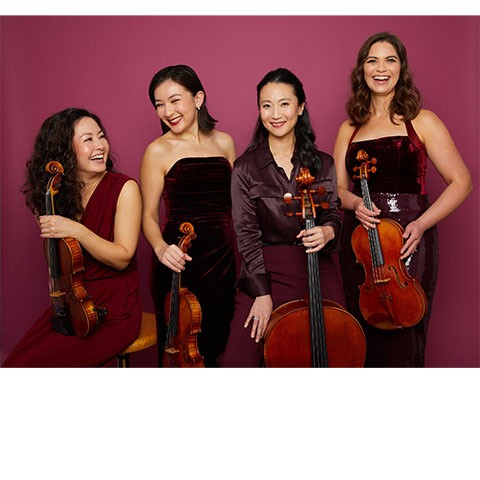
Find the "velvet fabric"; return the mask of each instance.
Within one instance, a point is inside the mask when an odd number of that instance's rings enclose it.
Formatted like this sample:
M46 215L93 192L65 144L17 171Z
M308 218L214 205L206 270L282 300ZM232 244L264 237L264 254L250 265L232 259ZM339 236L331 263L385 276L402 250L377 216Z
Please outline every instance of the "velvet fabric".
M340 260L348 310L360 321L367 339L367 350L366 367L424 367L425 351L428 327L438 272L438 238L436 226L424 232L416 252L405 260L407 271L419 281L427 296L428 302L428 310L423 319L413 327L392 331L381 330L367 324L361 314L359 307L359 286L364 283L365 277L363 267L357 263L351 244L352 231L360 224L352 211L345 211ZM428 196L424 194L427 154L410 122L406 122L408 136L393 136L351 143L347 151L346 160L347 169L351 177L355 174L352 167L360 163L356 159L357 152L361 149L365 150L371 158L377 158L377 172L370 175L368 182L372 201L381 211L381 218L393 219L405 228L408 224L418 218L429 206ZM361 189L358 180L354 180L353 192L361 197Z
M197 238L191 242L191 248L188 252L192 259L181 274L181 286L189 289L197 298L201 306L202 314L201 332L198 336L199 351L204 356L205 366L216 367L216 359L224 350L228 338L229 326L233 313L236 268L235 263L234 238L231 217L231 201L230 194L231 166L227 159L220 157L190 157L178 160L166 174L163 196L166 210L163 237L168 244L178 243L182 235L179 231L180 224L184 222L192 222ZM165 297L171 289L172 271L159 262L153 254L151 291L155 307L157 319L158 349L160 366L166 334L166 322L164 309Z
M126 268L120 271L95 260L88 252L83 251L85 271L83 275L83 281L86 291L90 294L95 305L107 308L107 314L95 331L84 338L60 335L51 326L52 308L48 307L39 319L35 322L9 356L3 366L8 367L88 367L101 366L113 358L133 341L139 333L142 312L136 259L134 258ZM81 218L81 223L101 237L110 241L114 240L114 223L117 201L122 188L130 178L118 173L107 172L93 193Z

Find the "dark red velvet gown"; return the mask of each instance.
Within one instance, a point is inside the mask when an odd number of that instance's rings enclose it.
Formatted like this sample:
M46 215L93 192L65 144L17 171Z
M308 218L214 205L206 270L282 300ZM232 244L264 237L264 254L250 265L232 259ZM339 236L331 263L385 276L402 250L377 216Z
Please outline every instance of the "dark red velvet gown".
M83 250L85 271L83 278L85 287L96 305L106 308L108 312L95 332L84 338L60 335L51 327L52 310L50 306L28 331L6 360L3 367L88 367L101 366L113 358L137 337L141 321L141 307L136 259L133 259L127 268L120 271L99 262ZM91 197L80 222L103 238L113 241L114 235L114 219L118 197L123 186L129 178L121 174L108 172L101 181Z
M409 273L419 280L428 298L429 308L421 322L412 327L397 331L380 330L367 324L360 313L359 304L359 285L363 284L365 278L362 266L357 264L351 245L351 234L359 223L351 210L345 213L340 260L348 309L361 323L367 338L367 350L366 367L423 367L428 326L438 271L438 240L436 227L430 229L425 232L416 252L406 259L405 264ZM352 168L360 163L356 159L357 152L362 149L366 151L370 158L377 158L377 172L371 175L368 182L372 200L381 211L381 217L395 220L405 228L407 224L419 217L429 206L429 201L425 191L425 177L427 165L427 154L410 121L406 123L408 136L394 136L350 143L346 156L347 170L351 178L357 173ZM356 179L353 186L353 192L361 197L360 183ZM352 136L352 141L358 130Z
M191 157L177 160L165 177L163 198L166 210L163 237L168 244L177 244L182 235L178 232L180 224L186 221L192 223L197 237L192 243L188 253L192 258L181 275L181 286L187 288L198 298L202 311L201 332L198 336L199 350L204 357L205 366L210 367L216 366L218 356L224 351L228 336L230 323L233 313L235 290L235 255L233 230L231 218L231 199L230 194L231 166L228 160L222 157ZM164 309L165 297L171 289L172 271L159 262L155 254L153 257L151 290L157 316L158 348L160 365L166 333L166 325Z

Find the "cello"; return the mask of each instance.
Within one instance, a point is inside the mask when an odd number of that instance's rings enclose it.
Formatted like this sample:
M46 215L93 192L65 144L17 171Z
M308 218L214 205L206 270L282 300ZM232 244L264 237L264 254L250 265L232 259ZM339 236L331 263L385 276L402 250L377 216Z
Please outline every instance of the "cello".
M83 283L83 274L84 270L82 248L75 238L48 238L44 240L44 251L49 269L50 296L54 315L52 322L54 329L62 334L83 337L93 332L107 313L106 309L96 307L86 290ZM49 161L45 168L46 172L52 175L48 182L45 194L45 215L55 215L54 197L58 192L64 170L62 164L56 161Z
M357 226L352 235L351 242L358 263L362 264L365 274L365 282L359 286L360 291L359 304L360 310L367 323L379 329L388 330L395 330L413 326L420 322L427 310L428 304L426 296L419 282L408 273L404 263L400 258L400 251L404 242L403 236L404 228L397 222L390 219L381 219L380 223L374 228L365 229L362 225ZM365 205L369 210L373 210L367 181L370 173L376 173L376 158L369 159L369 155L363 150L359 150L356 159L361 162L361 166L355 166L353 170L360 172L353 179L360 179L363 200Z
M173 272L171 289L165 300L165 316L167 320L167 333L162 362L162 366L168 368L204 368L203 358L198 349L197 336L201 329L202 312L200 304L195 295L186 288L181 287L180 272ZM184 222L178 227L183 236L180 240L178 246L183 252L187 252L196 236L193 225L188 222Z
M366 354L366 342L364 332L356 319L341 306L332 301L322 299L320 284L320 271L317 253L311 253L307 255L308 277L308 301L304 299L294 300L281 305L273 311L265 332L264 345L264 359L267 367L312 367L316 368L335 367L363 367ZM308 190L314 179L307 167L303 167L299 175L296 179L301 191L301 196L292 198L302 201L302 212L287 215L301 215L305 222L305 229L314 228L316 215L315 207L328 208L328 202L314 203L312 194L325 195L325 187L320 187L316 190ZM286 194L284 201L291 204L292 196Z

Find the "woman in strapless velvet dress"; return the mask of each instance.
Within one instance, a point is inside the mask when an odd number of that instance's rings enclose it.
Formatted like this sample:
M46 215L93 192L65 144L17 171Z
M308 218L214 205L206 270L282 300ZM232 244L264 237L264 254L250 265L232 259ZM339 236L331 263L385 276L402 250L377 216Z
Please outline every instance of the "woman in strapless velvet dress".
M215 130L215 121L207 111L205 91L196 73L187 65L177 65L164 68L155 74L150 83L149 96L161 122L163 134L148 145L142 161L140 177L144 206L142 226L145 237L153 248L151 288L157 319L159 366L162 358L166 334L166 324L164 310L165 297L171 288L172 271L181 272L181 284L196 296L202 309L202 330L198 337L199 351L204 357L205 367L216 367L217 358L224 350L228 338L229 326L233 312L235 289L235 260L233 231L231 217L230 180L233 161L236 157L234 142L228 134ZM180 238L179 225L186 221L192 223L197 236L187 254L183 253L177 245ZM165 217L161 225L160 206L162 196L165 204Z
M359 51L356 65L351 76L352 95L347 105L348 119L340 126L334 152L341 206L345 211L340 258L348 310L362 322L367 339L367 357L365 366L378 367L423 367L426 339L438 271L438 245L436 224L452 212L465 200L472 187L469 173L446 127L434 113L421 109L421 95L414 85L408 65L406 49L398 37L386 32L381 32L368 38ZM366 228L375 228L380 218L392 218L404 227L404 244L400 253L408 272L419 280L428 298L428 311L420 322L413 327L392 331L376 329L365 322L359 310L359 287L365 278L362 266L357 264L351 245L352 232L360 223ZM369 188L374 206L374 211L367 210L363 202L359 180L353 180L353 168L359 163L356 158L358 150L365 150L370 158L377 158L377 171L369 177ZM448 185L434 202L430 203L425 190L425 179L428 157ZM353 190L349 189L353 181Z

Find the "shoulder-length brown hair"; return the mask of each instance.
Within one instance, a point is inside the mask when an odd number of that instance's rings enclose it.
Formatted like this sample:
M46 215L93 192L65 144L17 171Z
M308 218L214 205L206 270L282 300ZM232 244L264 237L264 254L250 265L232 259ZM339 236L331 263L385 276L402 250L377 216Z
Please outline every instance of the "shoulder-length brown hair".
M346 105L347 112L353 124L357 126L365 123L369 120L370 114L370 109L371 93L369 88L366 83L364 76L364 64L368 56L371 47L378 42L388 42L393 46L399 58L401 67L399 79L395 89L395 95L389 107L390 113L390 119L394 123L394 115L402 116L404 120L410 120L416 117L420 111L421 107L421 94L414 84L412 75L409 68L406 49L400 39L391 33L385 32L380 32L368 38L364 43L358 52L356 65L351 74L350 81L352 93Z

